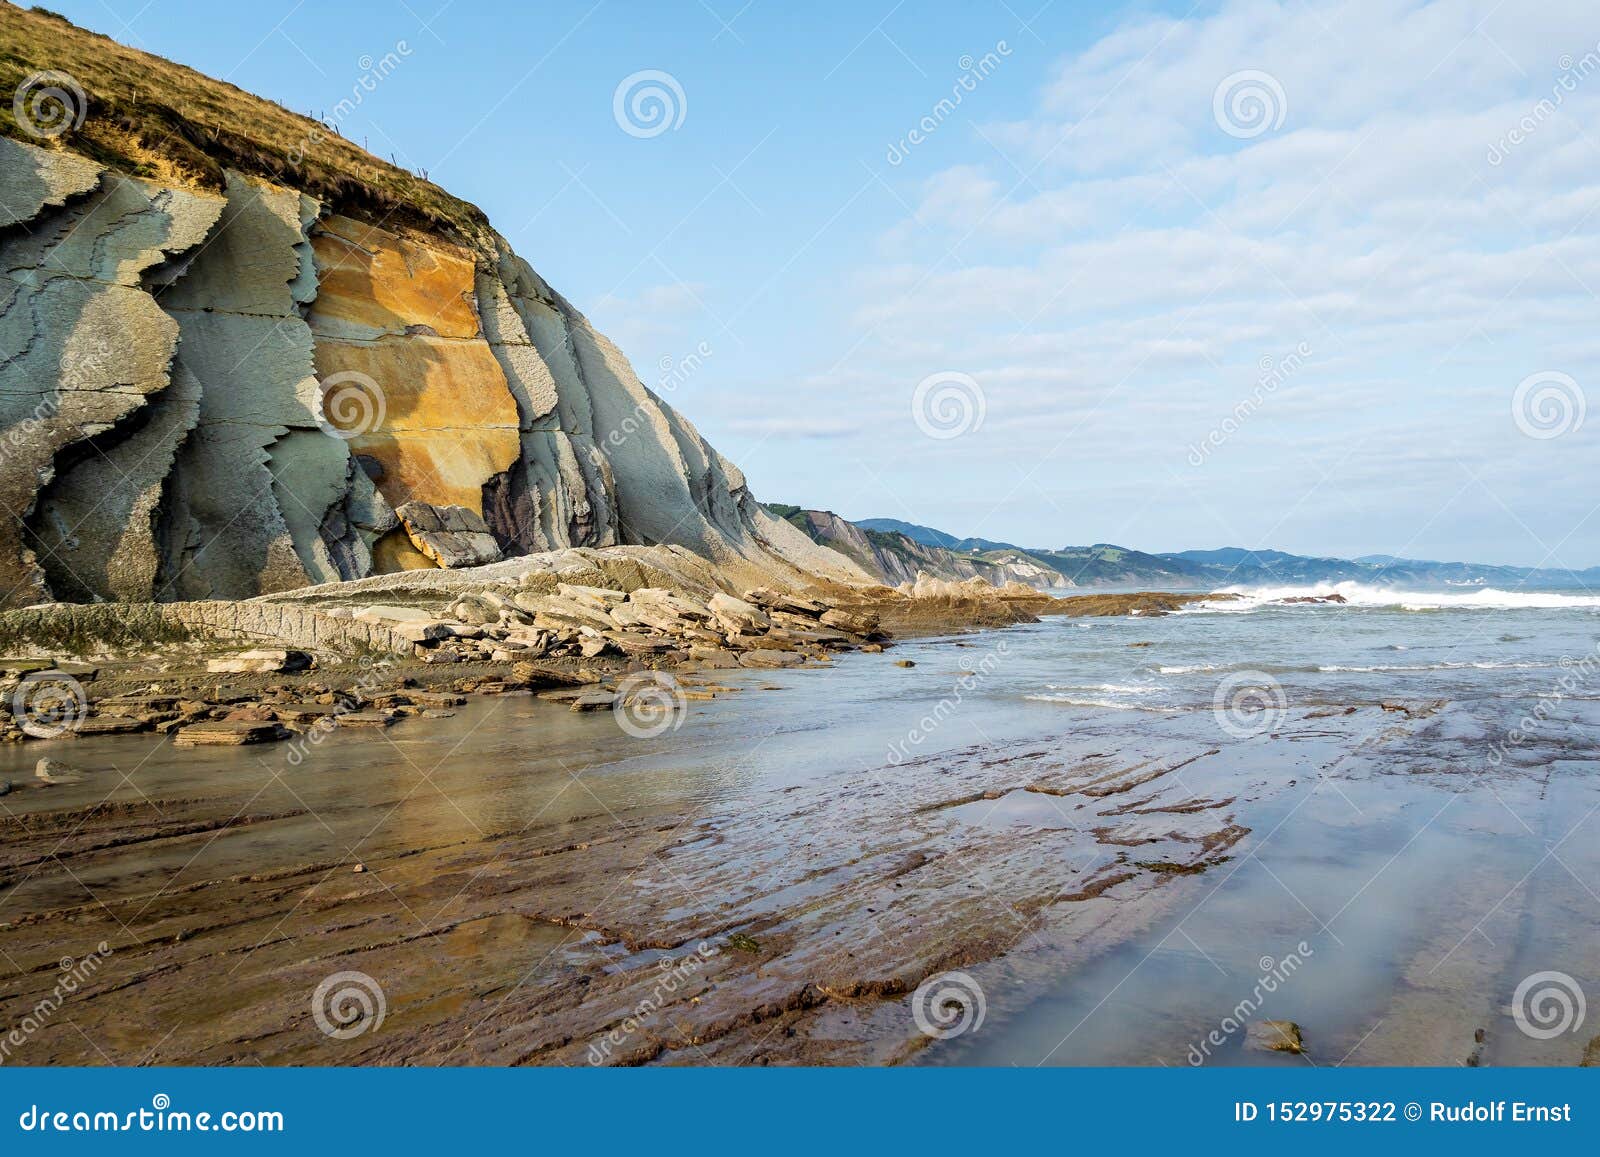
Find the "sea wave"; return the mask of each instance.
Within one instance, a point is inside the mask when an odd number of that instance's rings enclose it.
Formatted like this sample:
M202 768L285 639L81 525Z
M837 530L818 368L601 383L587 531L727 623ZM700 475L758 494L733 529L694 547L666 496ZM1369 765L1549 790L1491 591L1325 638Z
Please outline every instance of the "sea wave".
M1108 694L1121 694L1144 695L1153 693L1161 689L1152 685L1134 685L1110 683L1102 684L1076 684L1070 685L1044 684L1048 691L1089 692L1098 692Z
M1141 711L1164 714L1178 713L1178 709L1120 700L1112 698L1035 693L1024 696L1025 700L1079 707L1130 711Z
M1266 587L1237 586L1224 588L1222 592L1239 596L1234 599L1197 602L1176 613L1247 613L1291 599L1322 598L1339 595L1347 606L1366 608L1393 608L1410 611L1452 610L1581 609L1600 608L1600 595L1529 591L1509 591L1493 588L1478 588L1463 592L1424 592L1347 581L1309 585Z
M1520 662L1462 661L1431 664L1345 665L1330 665L1318 666L1315 670L1325 673L1343 672L1350 673L1402 672L1475 669L1480 670L1519 669L1543 669L1553 667L1557 664L1538 662Z

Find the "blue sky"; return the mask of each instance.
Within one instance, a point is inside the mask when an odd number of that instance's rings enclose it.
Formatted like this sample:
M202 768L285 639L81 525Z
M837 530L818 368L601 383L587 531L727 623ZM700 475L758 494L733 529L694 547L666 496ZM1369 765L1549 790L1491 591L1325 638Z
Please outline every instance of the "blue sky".
M481 206L522 255L620 344L653 387L664 363L711 351L667 396L744 470L758 496L1046 547L1107 540L1154 551L1231 544L1322 554L1380 553L1578 567L1600 564L1595 485L1600 416L1578 421L1597 387L1600 349L1600 14L1590 2L1469 0L1107 5L1032 0L785 5L768 0L511 4L421 0L227 6L178 0L52 0L72 20L309 113L325 112L351 93L367 62L406 46L401 61L340 128ZM617 118L614 99L624 79L647 69L670 75L674 128Z

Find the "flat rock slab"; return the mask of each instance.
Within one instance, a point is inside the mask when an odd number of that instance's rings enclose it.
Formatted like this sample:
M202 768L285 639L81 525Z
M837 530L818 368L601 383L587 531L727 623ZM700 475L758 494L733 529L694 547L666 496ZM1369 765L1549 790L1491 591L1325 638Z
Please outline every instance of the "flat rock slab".
M781 650L763 650L746 651L738 656L739 665L746 667L775 669L779 668L798 667L804 663L805 657L797 652Z
M303 651L284 649L256 649L233 656L207 660L207 672L237 674L294 672L308 669L311 665L311 657Z
M571 709L575 711L590 711L610 709L615 704L617 697L613 692L591 691L579 694L571 699Z
M237 746L278 741L289 738L292 732L275 722L265 722L246 720L220 720L194 724L178 730L173 739L174 745L183 747L204 746Z
M382 728L390 726L400 717L394 711L359 711L342 714L338 718L340 727L371 727Z
M105 735L131 734L149 730L154 724L154 720L146 716L101 715L85 719L72 728L71 734L82 738Z

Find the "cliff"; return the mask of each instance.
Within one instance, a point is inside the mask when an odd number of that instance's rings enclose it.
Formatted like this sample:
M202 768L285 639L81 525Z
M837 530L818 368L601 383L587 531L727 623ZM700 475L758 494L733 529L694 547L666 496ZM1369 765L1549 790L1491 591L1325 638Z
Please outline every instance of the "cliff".
M817 576L858 583L868 575L756 503L741 472L635 375L622 353L521 259L473 206L351 145L330 128L194 72L87 32L45 12L0 4L0 462L0 608L50 601L235 599L416 568L471 566L532 552L626 544L683 546L712 562L730 585L801 584Z

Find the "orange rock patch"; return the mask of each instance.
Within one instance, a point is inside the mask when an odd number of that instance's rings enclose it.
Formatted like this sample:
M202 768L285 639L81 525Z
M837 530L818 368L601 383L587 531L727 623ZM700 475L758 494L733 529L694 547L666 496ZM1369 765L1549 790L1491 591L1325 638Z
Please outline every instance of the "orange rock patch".
M409 327L428 327L439 337L469 339L481 334L474 306L474 263L468 251L444 242L423 244L338 215L321 222L312 237L319 278L318 296L313 308L313 326L318 319L366 328L375 332L406 333Z
M316 338L315 361L318 378L330 387L325 396L325 415L332 426L349 433L352 452L375 459L384 470L376 486L393 507L414 500L436 505L459 505L482 514L482 486L521 457L517 408L501 368L481 334L473 302L474 265L462 250L444 244L426 245L335 216L312 239L318 256L319 290L309 320ZM331 378L348 374L362 394L343 407Z

